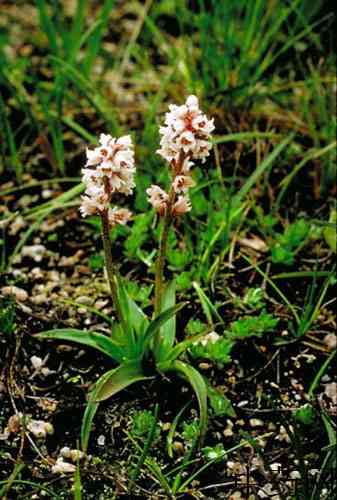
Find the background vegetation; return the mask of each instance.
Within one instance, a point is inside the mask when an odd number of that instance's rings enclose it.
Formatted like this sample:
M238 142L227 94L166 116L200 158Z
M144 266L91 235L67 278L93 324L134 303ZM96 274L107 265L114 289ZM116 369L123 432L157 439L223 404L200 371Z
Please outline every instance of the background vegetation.
M334 15L328 2L305 0L145 0L69 0L3 1L0 13L0 497L15 498L29 496L55 498L248 498L247 488L223 477L252 468L256 484L249 494L274 491L281 498L307 499L334 498L336 390L332 371L336 346L334 306L336 235L336 88L334 44ZM93 362L92 353L59 345L38 343L31 335L49 327L78 326L105 330L112 313L102 275L103 262L98 219L79 220L80 171L85 159L85 146L96 144L99 133L132 134L137 146L137 188L134 200L124 200L135 212L133 225L113 231L114 251L128 280L128 291L142 307L148 307L158 232L144 191L153 182L164 184L168 179L165 165L156 153L159 139L158 128L169 103L182 103L188 94L197 94L207 115L215 117L214 155L197 172L192 197L193 211L169 237L168 276L177 276L179 293L190 303L179 321L180 338L200 333L206 325L222 336L220 343L194 346L188 354L195 364L207 371L212 380L211 422L203 451L195 449L195 399L186 407L186 388L181 380L162 380L146 390L142 385L105 406L99 414L89 460L75 461L76 474L56 476L50 470L64 445L76 449L87 388L103 370L105 361ZM45 439L35 437L24 424L9 419L19 415L51 422L55 433ZM312 474L316 469L317 482L299 481L297 493L292 493L286 476ZM51 373L34 368L33 356L40 358ZM281 465L283 476L275 470L275 463Z

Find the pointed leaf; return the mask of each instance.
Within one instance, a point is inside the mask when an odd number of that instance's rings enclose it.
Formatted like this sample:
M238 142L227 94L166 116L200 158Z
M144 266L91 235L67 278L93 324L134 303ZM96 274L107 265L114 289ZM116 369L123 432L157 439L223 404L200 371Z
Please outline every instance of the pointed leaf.
M183 375L188 381L191 385L195 392L198 399L199 406L200 412L200 443L204 437L207 430L208 417L207 410L207 387L205 382L202 376L196 369L189 365L180 361L175 361L171 366L170 371L175 371Z
M160 336L162 340L162 345L160 349L161 353L163 350L164 352L171 348L174 344L175 339L176 335L176 316L174 315L160 328ZM163 295L162 304L162 312L176 305L176 280L172 280L166 288Z
M208 322L212 327L213 323L213 316L221 323L223 323L223 320L209 298L206 295L200 286L197 282L193 282L193 286L195 289L197 293Z
M85 453L87 452L88 444L93 420L98 408L99 404L94 399L94 391L90 396L84 414L82 422L81 431L81 438L82 448Z
M195 343L200 339L210 333L210 329L206 331L198 334L188 338L185 340L180 342L175 346L169 350L166 354L160 361L159 366L161 362L166 363L164 362L169 362L169 363L175 360Z
M135 382L148 378L143 375L141 365L139 360L133 360L125 363L116 368L105 373L99 378L90 394L89 399L83 418L81 430L81 439L83 451L87 451L88 444L93 420L98 408L100 401L107 399Z
M130 332L132 336L134 331L137 336L141 336L148 325L148 320L146 316L143 312L128 294L125 286L121 277L118 276L118 293L120 302L122 309L123 315L128 325Z
M144 380L149 378L144 375L140 360L132 360L124 363L117 368L105 373L97 383L96 385L94 397L96 402L105 400L132 384L138 381Z
M90 331L86 331L68 328L69 329L58 329L42 332L34 336L40 339L46 339L61 340L79 343L80 344L97 349L118 362L122 361L124 354L123 346L119 345L119 344L103 334Z
M136 303L132 298L128 296L129 303L130 319L132 323L132 325L137 335L138 336L142 335L148 326L149 322L147 317Z
M163 312L152 321L148 327L145 333L144 338L144 345L157 333L158 333L162 326L175 315L180 310L186 305L186 302L169 308ZM156 349L156 346L153 347Z

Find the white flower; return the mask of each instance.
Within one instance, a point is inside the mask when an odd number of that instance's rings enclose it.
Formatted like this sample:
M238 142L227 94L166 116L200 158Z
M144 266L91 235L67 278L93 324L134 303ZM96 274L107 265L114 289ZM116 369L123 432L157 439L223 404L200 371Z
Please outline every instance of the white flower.
M98 210L102 210L104 209L104 205L100 205L97 200L88 196L83 196L81 197L82 201L82 205L81 203L80 211L83 217L96 214Z
M147 192L149 199L149 201L153 207L154 208L162 215L164 214L167 208L167 204L169 199L169 195L162 189L158 186L157 185L153 185L145 192Z
M190 200L188 196L184 196L180 195L177 200L173 206L172 213L175 216L179 216L191 211L192 208Z
M130 136L124 136L118 139L114 138L107 134L101 134L99 141L100 145L93 150L87 149L87 161L86 166L82 170L83 175L82 180L86 187L85 194L82 198L82 202L80 210L83 216L92 215L99 213L108 208L109 203L113 194L118 192L127 195L131 195L135 186L134 179L135 171L134 150L131 138Z
M191 187L195 186L195 183L191 176L187 175L179 175L175 177L175 178L172 185L175 192L178 193L186 193Z
M188 97L185 104L181 106L171 105L165 119L165 126L160 128L160 133L162 137L160 145L162 146L157 152L170 163L174 160L178 161L180 153L183 152L185 157L193 160L200 159L204 162L212 146L210 141L211 135L215 127L213 119L209 120L203 112L199 108L199 103L197 97L192 95Z
M114 207L116 208L110 209L109 208L108 215L109 223L111 227L113 227L118 224L123 225L125 225L130 221L132 217L132 213L128 209L120 208Z

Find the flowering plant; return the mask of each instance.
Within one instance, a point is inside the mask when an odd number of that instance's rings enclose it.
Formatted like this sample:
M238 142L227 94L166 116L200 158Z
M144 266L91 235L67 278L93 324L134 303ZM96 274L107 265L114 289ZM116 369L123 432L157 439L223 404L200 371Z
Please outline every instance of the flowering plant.
M100 145L92 151L87 149L87 163L83 171L83 181L86 187L80 209L83 217L96 214L100 216L102 224L102 235L107 275L117 320L113 325L110 337L98 332L69 329L58 329L38 334L38 338L67 340L93 347L107 355L120 365L101 375L91 391L83 419L81 435L83 450L87 449L91 425L100 401L105 400L135 382L149 378L146 366L150 359L154 359L157 372L161 373L176 372L188 380L197 395L200 411L200 439L207 429L207 383L198 371L180 358L200 337L207 343L210 331L176 343L176 313L184 307L185 303L176 304L176 282L164 283L164 269L169 229L176 219L192 209L187 191L195 184L192 177L192 171L195 160L205 161L210 152L211 146L210 140L214 125L199 108L198 98L191 95L183 106L171 105L165 119L165 126L160 128L161 146L158 152L168 163L171 176L171 185L168 193L155 184L147 190L150 202L163 222L163 226L156 265L155 280L154 314L150 319L128 295L111 253L110 229L119 224L125 225L133 216L129 210L110 206L114 193L129 195L133 193L135 168L134 149L130 136L126 136L116 139L104 134L100 136Z

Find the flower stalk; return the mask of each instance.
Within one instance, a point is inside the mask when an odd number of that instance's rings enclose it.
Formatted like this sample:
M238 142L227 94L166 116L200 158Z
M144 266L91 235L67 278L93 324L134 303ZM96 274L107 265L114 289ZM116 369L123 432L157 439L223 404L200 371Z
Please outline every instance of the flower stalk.
M169 232L172 220L172 208L174 204L175 198L175 193L173 189L171 190L167 204L167 210L163 222L163 228L160 240L158 257L156 264L155 287L155 316L158 316L160 314L162 305L162 298L164 290L164 268L167 250L167 244Z
M85 194L82 198L80 210L83 217L90 215L99 215L102 222L102 236L105 258L105 262L112 299L117 318L125 333L127 334L127 318L124 317L118 294L118 271L113 261L111 248L110 229L119 224L124 226L131 218L132 214L128 209L115 207L111 208L110 203L114 194L119 193L126 195L132 194L135 185L134 180L135 169L134 154L134 148L130 136L124 136L118 139L102 133L99 140L100 145L93 150L87 149L87 162L83 170L83 181L86 187Z
M100 214L102 223L102 237L105 259L105 265L112 299L115 309L118 321L122 326L124 331L126 331L126 323L119 300L118 294L117 281L118 271L113 261L111 248L111 244L109 232L110 231L109 216L108 209L104 209Z
M189 189L195 186L191 170L194 165L193 160L200 160L204 162L209 155L212 145L210 140L214 125L213 120L209 120L199 107L197 96L189 96L185 104L181 106L171 105L165 119L165 126L160 127L161 141L161 148L156 152L169 163L172 181L169 194L157 185L152 185L147 191L149 201L163 219L163 228L160 241L155 276L155 307L154 313L157 317L161 312L164 289L164 268L167 249L167 243L170 226L174 219L187 213L192 209L188 193Z

